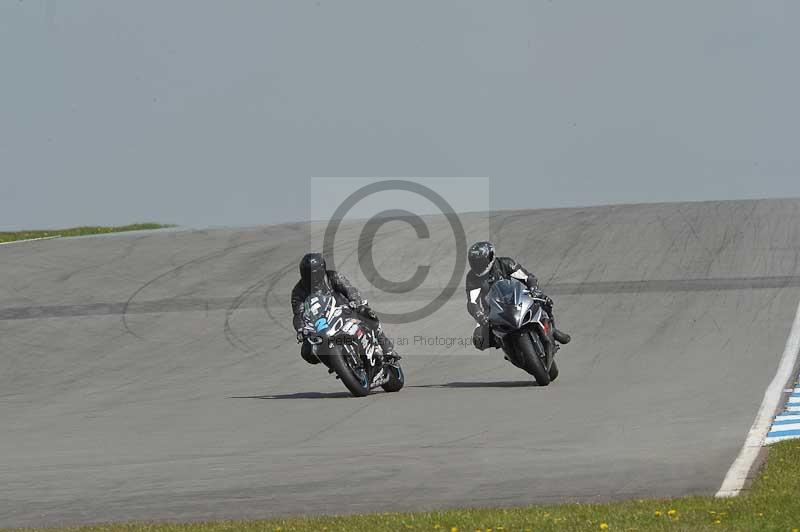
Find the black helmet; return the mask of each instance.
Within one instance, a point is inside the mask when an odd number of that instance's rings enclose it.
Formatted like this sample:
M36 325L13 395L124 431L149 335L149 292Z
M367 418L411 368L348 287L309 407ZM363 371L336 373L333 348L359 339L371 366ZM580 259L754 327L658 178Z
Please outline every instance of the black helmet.
M495 249L493 243L486 241L481 241L473 244L470 248L468 254L468 258L471 270L476 275L480 277L488 273L494 264L495 256Z
M327 287L326 276L326 263L321 253L308 253L302 259L299 266L302 284L309 293L321 290Z

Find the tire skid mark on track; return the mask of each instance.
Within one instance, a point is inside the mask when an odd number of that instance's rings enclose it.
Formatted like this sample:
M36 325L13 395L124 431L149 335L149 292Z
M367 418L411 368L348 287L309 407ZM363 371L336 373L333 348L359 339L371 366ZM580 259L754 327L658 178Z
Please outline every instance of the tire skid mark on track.
M271 320L285 328L285 320L281 322L266 303L266 298L273 294L278 282L296 266L294 262L286 265L279 271L264 278L235 297L211 298L171 298L133 302L135 296L150 285L180 269L215 257L204 256L174 268L147 283L125 302L92 303L88 304L31 306L0 308L0 321L23 319L38 319L120 314L124 315L164 312L183 312L227 309L236 302L234 310L252 308L264 308ZM775 276L771 277L701 278L688 280L610 281L582 283L556 283L549 285L542 285L547 293L555 295L595 295L625 293L657 293L794 288L800 287L800 276ZM267 292L258 304L245 304L247 297L236 303L245 292L249 295L254 293L253 286L267 284ZM418 289L411 298L427 297L432 290ZM235 247L256 243L249 242Z
M253 293L257 291L267 283L267 280L274 274L270 274L262 278L258 281L250 286L237 296L226 310L223 329L226 340L232 347L246 354L251 354L256 352L257 350L251 346L234 331L231 325L231 319L233 315ZM272 248L269 251L276 249Z
M453 445L491 432L491 429L485 429L485 430L473 433L468 434L460 437L440 442L428 444L420 446L420 448L425 449L433 449L446 448Z
M120 251L110 258L101 262L94 263L83 266L61 275L58 278L58 282L66 282L79 273L83 273L96 270L102 268L107 268L116 263L125 260L130 256L141 241L152 236L148 234L138 236L130 237L130 242ZM96 241L101 243L101 240Z
M308 436L294 443L294 445L299 445L306 444L318 438L325 433L344 423L373 404L373 401L365 401L365 402L339 419L336 420L315 431Z
M261 305L267 315L273 323L286 330L291 332L291 329L285 325L285 320L280 320L275 315L269 305L268 300L278 283L292 270L297 267L297 261L291 261L282 267L273 275L263 296Z
M245 308L256 308L260 306L274 323L289 331L292 330L285 326L284 321L279 321L272 313L267 301L270 294L279 281L290 271L297 265L293 261L288 263L277 271L270 274L264 277L237 296L231 304L226 310L225 323L223 327L226 339L231 346L240 351L246 354L251 354L259 352L244 341L235 331L232 324L232 318L237 310ZM265 284L267 287L259 305L245 305L248 298L260 289L264 287ZM271 252L282 247L279 245L268 250Z
M140 339L144 339L142 336L134 332L130 327L127 320L128 309L135 298L143 291L160 280L174 274L178 273L185 268L211 260L223 257L232 251L245 246L259 243L259 241L248 241L250 242L239 243L225 247L221 250L199 257L187 261L159 275L143 284L135 291L128 298L123 305L121 313L123 325L126 331L135 337Z

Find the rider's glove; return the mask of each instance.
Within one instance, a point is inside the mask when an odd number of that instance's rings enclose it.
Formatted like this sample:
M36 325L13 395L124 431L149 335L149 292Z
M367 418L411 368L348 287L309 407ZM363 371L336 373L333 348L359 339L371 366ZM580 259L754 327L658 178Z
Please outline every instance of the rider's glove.
M544 301L545 305L552 307L554 301L550 297L546 295L537 287L532 290L532 294L534 298L540 299Z
M297 343L302 343L304 340L304 334L302 330L300 329L299 328L296 332L296 335Z
M368 317L373 320L377 320L378 319L377 315L374 310L372 310L368 305L364 305L359 308L359 313Z
M489 320L485 313L479 311L479 312L476 313L475 318L478 323L482 326L486 326L489 325Z
M350 306L355 309L358 314L365 316L373 320L377 320L378 318L376 313L370 307L367 300L360 301L362 302L354 301L350 301Z

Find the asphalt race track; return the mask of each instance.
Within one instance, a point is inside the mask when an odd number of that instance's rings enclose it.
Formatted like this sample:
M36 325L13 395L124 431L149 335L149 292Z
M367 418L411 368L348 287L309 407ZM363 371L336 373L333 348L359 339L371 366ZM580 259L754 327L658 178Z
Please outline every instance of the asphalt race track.
M575 337L559 354L561 377L547 388L536 387L529 376L505 362L497 351L479 353L457 341L472 334L462 289L441 309L422 322L385 326L400 342L408 386L400 392L355 399L322 368L301 361L290 322L288 300L298 260L321 229L300 224L253 228L144 233L20 243L0 247L0 526L52 525L126 520L193 520L266 517L285 514L384 511L714 493L737 454L776 369L800 298L800 200L749 201L617 206L466 215L463 219L470 241L488 225L501 253L513 255L537 273L544 289L556 299L559 324ZM399 221L382 227L374 259L384 278L406 279L419 264L432 264L431 274L422 287L407 295L384 294L358 280L358 224L344 224L337 241L337 266L364 287L378 313L416 309L447 283L454 262L451 229L443 218L428 217L431 239L419 242L413 229Z

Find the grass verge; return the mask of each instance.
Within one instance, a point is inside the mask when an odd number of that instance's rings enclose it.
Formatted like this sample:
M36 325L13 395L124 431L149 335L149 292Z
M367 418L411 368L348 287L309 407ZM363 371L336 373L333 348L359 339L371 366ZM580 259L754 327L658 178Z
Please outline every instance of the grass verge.
M143 230L152 230L175 226L152 223L137 223L123 226L92 226L76 227L64 229L44 230L27 230L12 232L0 232L0 243L10 242L14 241L58 237L69 237Z
M771 531L800 532L800 440L791 440L772 445L764 468L749 490L737 498L689 497L666 500L640 500L603 504L570 504L501 509L463 509L434 512L408 513L386 513L350 516L280 519L276 520L177 524L114 524L73 528L41 529L62 532L199 532L232 531L258 532L357 531L393 531L424 530L437 532L558 531L595 531L599 530L648 532L653 531Z

